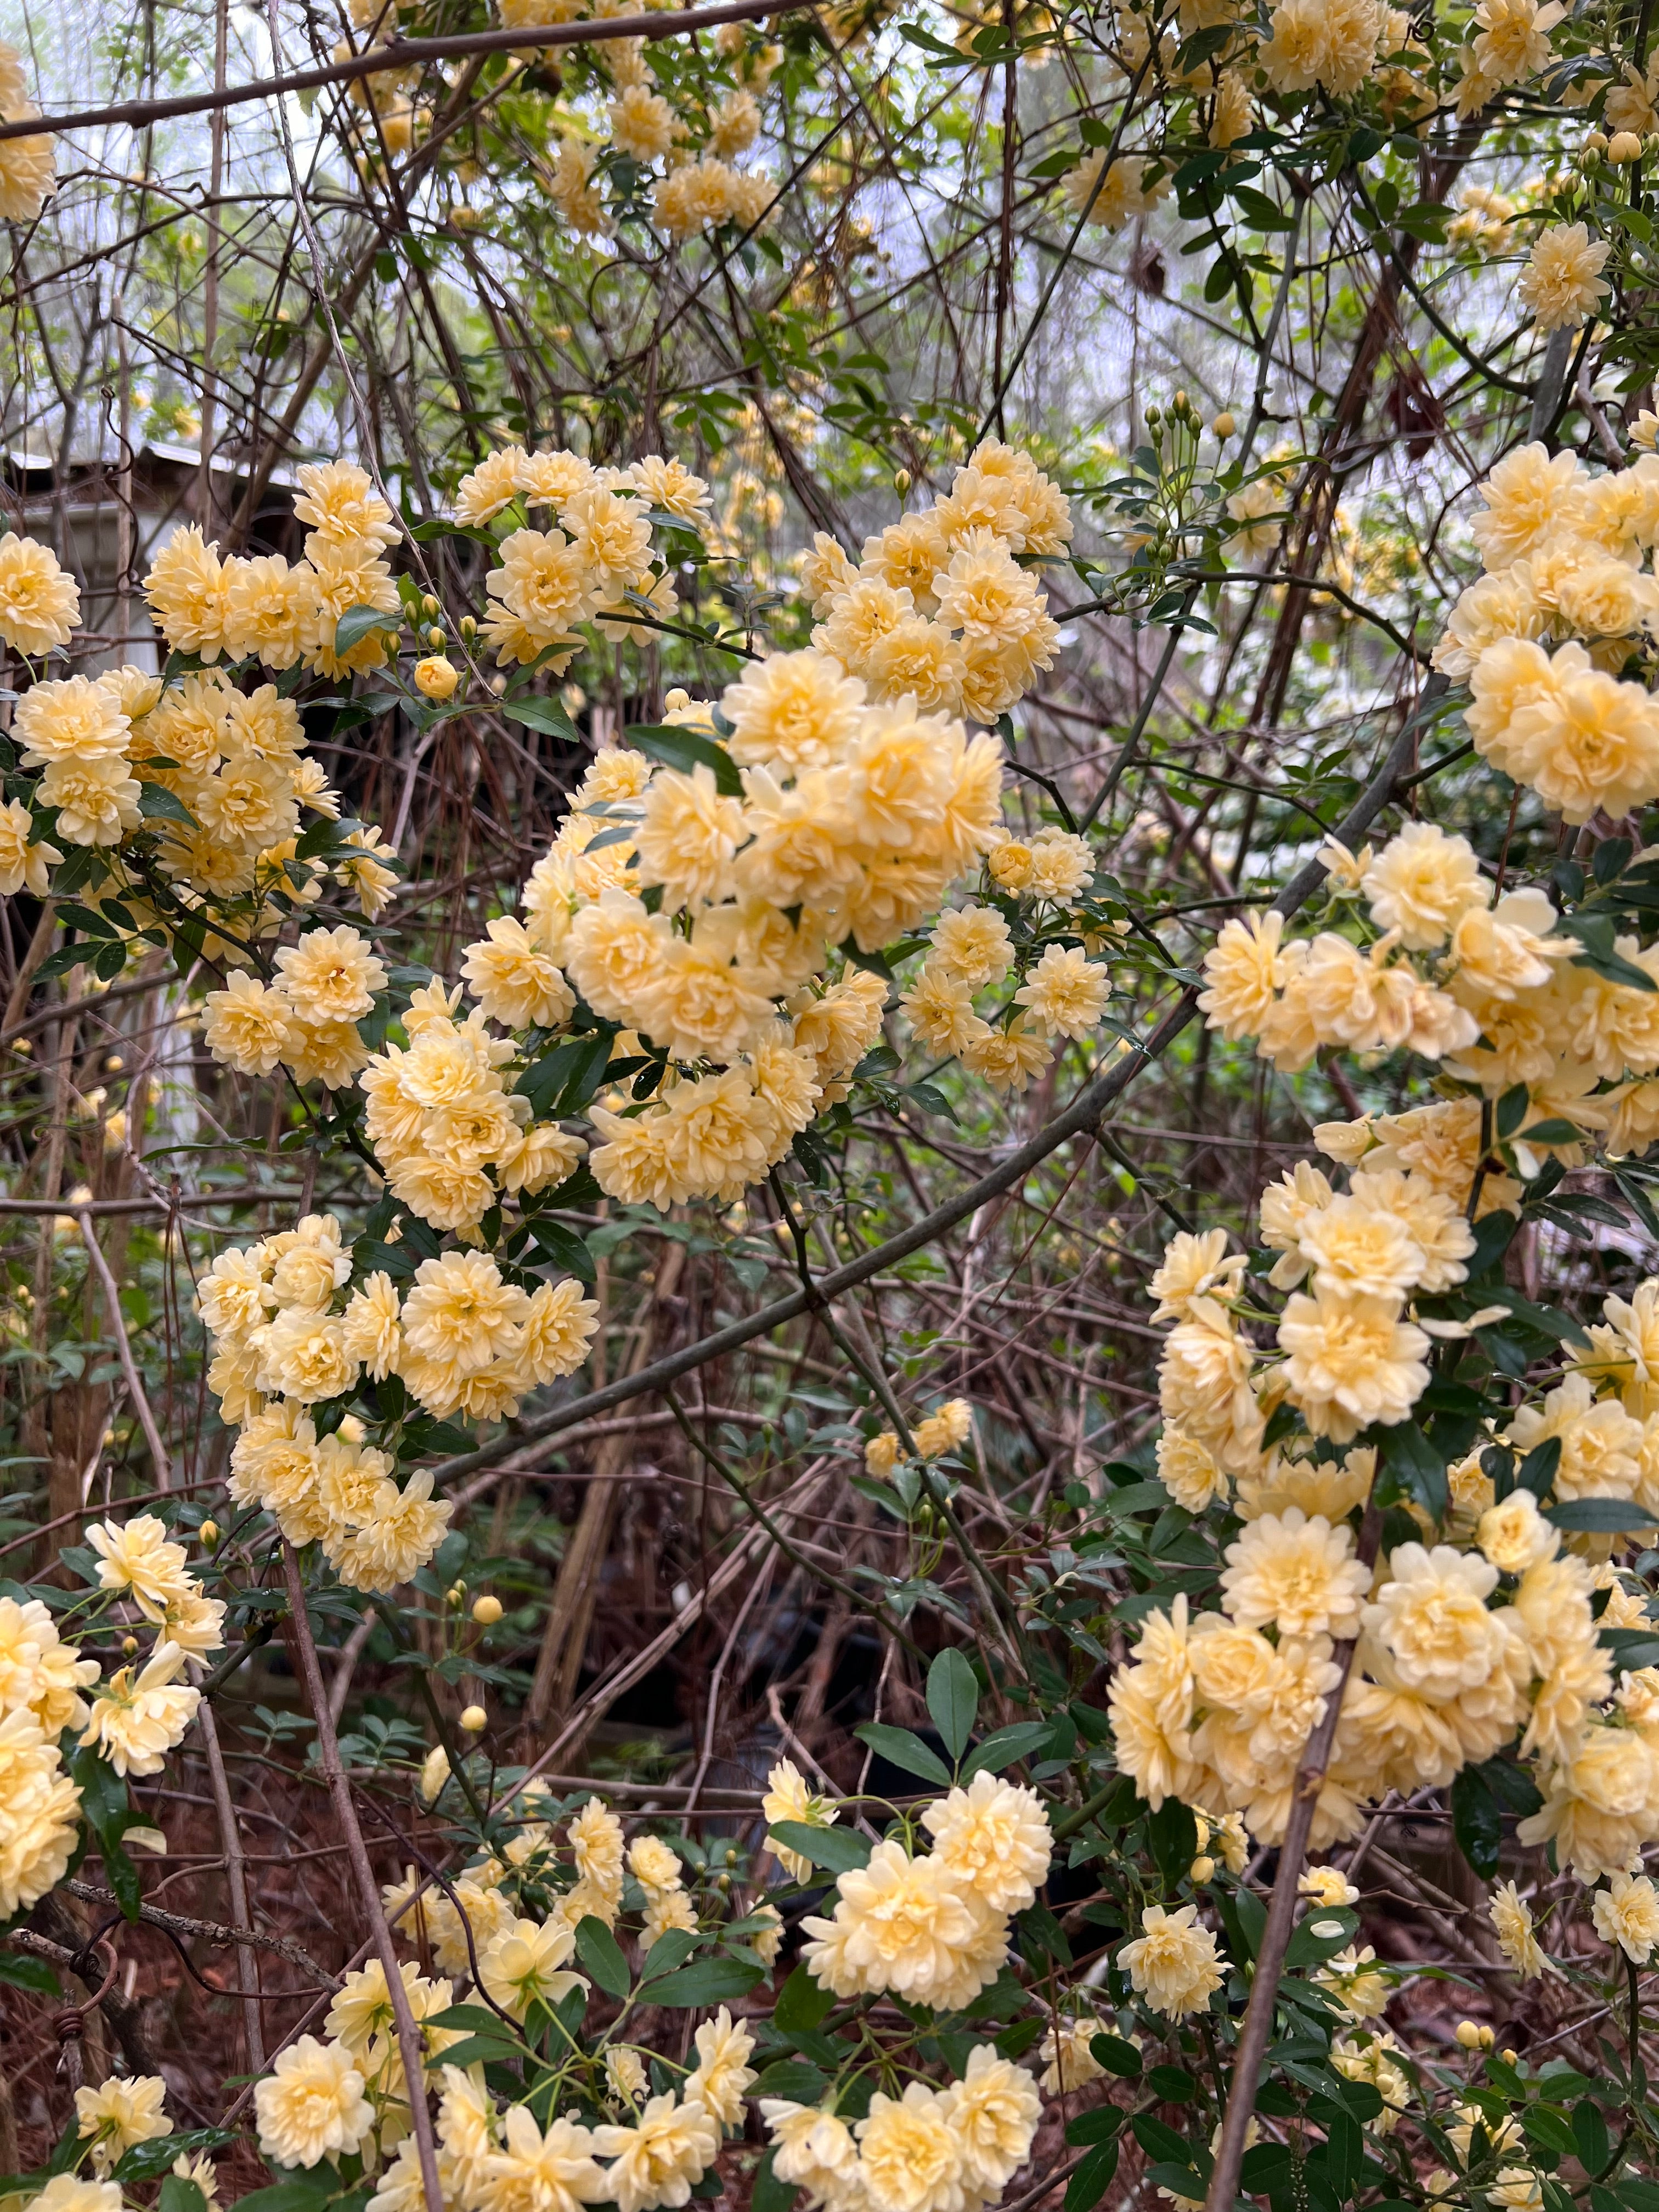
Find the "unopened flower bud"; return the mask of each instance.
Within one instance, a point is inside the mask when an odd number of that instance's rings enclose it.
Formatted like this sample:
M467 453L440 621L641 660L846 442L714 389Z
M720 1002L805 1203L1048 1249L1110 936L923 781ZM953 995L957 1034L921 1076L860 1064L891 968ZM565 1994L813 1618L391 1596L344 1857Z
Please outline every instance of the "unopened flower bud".
M469 614L462 617L459 624L459 629L463 640L470 643L477 635L477 624L476 619Z
M451 1608L459 1609L465 1601L465 1584L458 1580L446 1593L445 1601Z
M429 617L435 617L441 612L441 604L437 598L430 592L423 595L421 602L422 611Z
M216 1522L210 1518L201 1523L198 1531L198 1540L204 1547L212 1547L220 1541L221 1532Z
M1607 151L1609 143L1606 136L1599 131L1591 131L1586 136L1583 143L1583 154L1592 159L1598 159Z
M441 626L434 624L428 631L428 642L436 650L441 650L447 642L447 635Z
M907 468L900 467L894 471L893 481L895 489L902 496L908 492L913 481L911 473Z
M1615 133L1607 145L1607 156L1610 162L1620 165L1632 164L1640 160L1642 154L1642 142L1637 134L1625 130Z
M1471 2020L1466 2019L1458 2023L1455 2032L1457 2043L1465 2050L1473 2051L1481 2048L1482 2034L1480 2026Z
M488 1717L485 1709L481 1705L474 1704L467 1706L459 1716L459 1723L462 1729L471 1735L482 1732L488 1725Z
M471 1615L474 1621L481 1626L492 1626L501 1620L503 1610L501 1601L493 1594L486 1593L475 1599L471 1610Z
M416 666L414 672L416 684L424 696L440 702L448 700L457 690L460 672L441 653L422 659Z
M1206 1884L1212 1879L1216 1870L1216 1863L1212 1857L1206 1854L1200 1855L1193 1861L1189 1872L1190 1878L1194 1884L1200 1886Z
M1236 434L1237 426L1234 416L1231 411L1224 410L1216 416L1212 425L1212 432L1218 441L1224 441Z
M124 1656L130 1658L136 1655L139 1648L137 1638L131 1633L123 1638L120 1648Z

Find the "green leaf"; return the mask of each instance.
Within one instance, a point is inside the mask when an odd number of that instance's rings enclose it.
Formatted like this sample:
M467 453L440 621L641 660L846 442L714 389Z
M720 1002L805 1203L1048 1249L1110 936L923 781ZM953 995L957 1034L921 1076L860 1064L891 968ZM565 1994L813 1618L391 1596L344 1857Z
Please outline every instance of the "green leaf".
M1524 2132L1533 2142L1545 2149L1560 2155L1572 2154L1576 2150L1576 2139L1573 2129L1565 2116L1547 2106L1534 2104L1522 2116Z
M1197 2085L1193 2076L1182 2069L1167 2065L1158 2065L1151 2069L1146 2078L1147 2088L1160 2103L1188 2103L1196 2100Z
M440 2012L424 2016L425 2025L435 2027L501 2034L504 2026L500 2016L485 2005L474 2003L459 2003L445 2008Z
M1197 1828L1192 1810L1177 1798L1167 1796L1160 1807L1148 1816L1147 1827L1153 1854L1160 1869L1172 1884L1183 1879L1197 1854Z
M1445 1455L1436 1447L1416 1421L1406 1421L1387 1429L1382 1440L1382 1458L1387 1469L1396 1477L1407 1494L1415 1498L1437 1522L1445 1513L1449 1497Z
M333 651L337 658L342 658L375 630L399 631L403 626L400 611L387 611L359 604L349 609L338 617L335 629Z
M1569 1531L1615 1534L1654 1527L1654 1516L1632 1501L1613 1498L1589 1497L1564 1501L1547 1507L1543 1516L1557 1527Z
M617 1999L629 1995L632 1979L623 1954L609 1929L597 1917L589 1914L578 1922L574 1945L583 1966L603 1991Z
M965 1751L976 1718L979 1699L978 1684L970 1663L960 1650L953 1647L942 1650L931 1663L927 1679L926 1695L928 1710L953 1759L960 1759Z
M56 1970L46 1960L0 1950L0 1984L25 1989L50 1996L61 1994L61 1987Z
M561 701L556 698L529 696L502 698L499 708L505 719L528 728L555 736L573 745L580 744L580 738Z
M1089 2150L1067 2182L1062 2212L1087 2212L1100 2201L1115 2175L1119 2156L1119 2143L1115 2140Z
M1345 1907L1316 1907L1310 1911L1294 1929L1285 1953L1285 1967L1293 1972L1322 1963L1352 1942L1359 1924L1358 1916ZM1334 1931L1328 1934L1319 1932L1328 1929Z
M800 1821L782 1821L775 1824L769 1832L769 1838L836 1875L861 1868L867 1863L872 1847L868 1839L853 1832L839 1828L822 1828Z
M1253 1890L1242 1887L1235 1894L1234 1904L1235 1916L1238 1923L1246 1956L1252 1961L1258 1956L1266 1926L1266 1907L1261 1899Z
M237 2139L234 2131L219 2128L204 2128L140 2142L128 2149L114 2169L114 2178L123 2182L150 2183L168 2171L180 2154L224 2148Z
M237 2199L236 2212L312 2212L312 2208L322 2206L338 2190L339 2176L331 2164L325 2162L304 2173Z
M1134 2045L1118 2037L1103 2033L1091 2038L1090 2047L1094 2058L1109 2073L1123 2079L1139 2079L1143 2070L1143 2059Z
M1364 2155L1364 2138L1358 2124L1348 2113L1338 2111L1327 2124L1327 2168L1332 2185L1340 2202L1353 2195L1360 2178Z
M1634 1671L1659 1665L1659 1634L1632 1629L1619 1630L1602 1627L1598 1641L1613 1655L1615 1667L1620 1671Z
M529 1098L538 1120L550 1120L582 1109L604 1085L614 1044L614 1032L609 1030L564 1041L526 1069L519 1079L516 1091Z
M597 1281L596 1263L582 1238L567 1226L532 1215L530 1223L531 1241L550 1264L592 1288Z
M1477 1770L1465 1767L1454 1780L1450 1792L1455 1837L1468 1864L1484 1881L1491 1881L1498 1871L1503 1826L1498 1804L1485 1778Z
M1024 1759L1047 1744L1053 1733L1051 1723L1020 1723L994 1732L975 1747L960 1766L960 1778L964 1784L982 1770L996 1772Z
M1495 1133L1501 1141L1511 1138L1522 1126L1530 1105L1530 1091L1525 1084L1516 1084L1502 1094L1497 1102L1494 1120Z
M700 1939L695 1932L681 1929L671 1929L662 1935L651 1948L641 1971L641 1991L642 1998L649 1983L665 1977L685 1963L696 1948Z
M746 1995L763 1977L763 1970L737 1958L715 1957L697 1960L650 1984L650 2002L659 2006L682 2008L700 2008Z
M453 2063L464 2069L477 2063L491 2064L514 2063L525 2056L523 2046L508 2040L498 2024L495 2034L477 2034L462 2038L458 2043L447 2047L444 2055L446 2063ZM579 1989L572 1994L580 1996Z
M751 2191L751 2212L789 2212L798 2195L797 2187L780 2180L775 2171L775 2148L766 2151L757 2169Z
M1122 2107L1106 2104L1085 2112L1069 2122L1065 2130L1065 2140L1071 2147L1090 2147L1116 2139L1126 2116Z
M753 2084L751 2094L757 2097L782 2098L799 2104L817 2104L827 2086L827 2077L821 2068L800 2058L787 2058L775 2061L763 2069Z
M192 830L201 827L193 813L171 790L158 783L146 781L140 783L140 812L148 820L162 819L173 821Z
M740 769L725 748L703 734L676 726L627 726L623 734L628 744L651 757L688 776L700 765L710 769L718 790L726 796L742 797L744 789Z
M1586 2098L1574 2106L1571 2115L1571 2126L1579 2161L1589 2175L1599 2174L1607 2165L1611 2154L1609 2133L1604 2116L1595 2103Z
M951 1771L927 1744L910 1730L874 1723L859 1725L853 1733L891 1764L908 1772L948 1789L951 1782Z
M158 2203L158 2212L207 2212L206 2201L198 2185L193 2181L169 2172L162 2179Z
M835 2006L835 1992L820 1985L804 1966L796 1966L783 1984L774 2008L774 2023L784 2034L810 2033L817 2030Z
M1522 1142L1545 1146L1568 1145L1583 1140L1583 1132L1577 1126L1560 1116L1546 1118L1522 1132ZM1650 981L1649 988L1656 988Z
M1133 2116L1131 2125L1137 2142L1150 2158L1173 2161L1184 2167L1191 2164L1194 2148L1176 2131L1144 2111ZM1202 2197L1202 2188L1190 2193Z

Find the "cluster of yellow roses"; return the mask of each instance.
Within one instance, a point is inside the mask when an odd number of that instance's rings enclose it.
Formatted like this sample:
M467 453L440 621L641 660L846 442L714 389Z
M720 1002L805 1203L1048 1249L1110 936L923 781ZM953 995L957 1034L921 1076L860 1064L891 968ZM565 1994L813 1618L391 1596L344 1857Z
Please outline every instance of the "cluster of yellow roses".
M123 1523L106 1519L86 1532L96 1566L100 1609L118 1620L131 1607L154 1638L149 1655L102 1676L100 1663L62 1634L52 1611L40 1599L0 1596L0 1921L33 1905L61 1881L79 1841L82 1789L64 1769L64 1738L70 1730L119 1777L157 1775L194 1718L202 1693L187 1677L222 1641L223 1601L204 1596L185 1551L155 1516L139 1515ZM147 1829L131 1840L159 1840ZM125 1648L137 1653L136 1635Z

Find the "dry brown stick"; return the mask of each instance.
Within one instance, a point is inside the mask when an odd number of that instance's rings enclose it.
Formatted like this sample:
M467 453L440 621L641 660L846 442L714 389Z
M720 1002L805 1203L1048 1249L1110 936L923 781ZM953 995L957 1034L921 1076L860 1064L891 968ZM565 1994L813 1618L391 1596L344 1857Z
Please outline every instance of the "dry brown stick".
M372 1933L373 1948L381 1962L395 2022L399 2052L403 2063L428 2212L446 2212L432 2121L425 2090L424 2057L420 2029L410 2006L390 1929L340 1756L314 1640L312 1636L297 1555L286 1540L281 1546L294 1638L307 1699L318 1732L319 1765L349 1855Z
M337 1978L296 1943L284 1937L244 1929L240 1929L201 1918L170 1912L146 1900L139 1905L138 1921L179 1935L198 1937L222 1948L243 1942L285 1959L332 1992L340 1986ZM83 1902L106 1906L118 1902L112 1892L71 1876L61 1887Z
M0 1042L9 1042L29 994L34 976L46 957L57 925L56 903L49 898L44 904L33 933L21 961L0 1024ZM63 1013L62 1008L54 1010L46 1018Z
M223 1850L233 1911L238 1932L238 1985L244 1991L258 1990L258 1955L244 1939L252 1924L242 1844L210 1700L204 1697L197 1713ZM82 1237L103 1289L111 1328L131 1398L150 1452L157 1481L162 1491L172 1491L173 1473L171 1458L143 1386L120 1310L118 1286L99 1244L88 1212L82 1208L79 1216ZM264 2036L258 1995L245 1995L241 1999L250 2065L255 2073L264 2071Z
M1220 2141L1206 2200L1205 2212L1233 2212L1261 2069L1270 2039L1285 1958L1292 1931L1310 1835L1333 1750L1356 1644L1351 1638L1335 1644L1333 1655L1339 1675L1328 1697L1324 1715L1310 1735L1297 1771L1291 1808L1267 1919L1255 1964L1250 1996L1233 2063ZM1357 1557L1368 1570L1375 1561L1382 1530L1382 1510L1374 1499L1367 1507L1357 1547Z
M76 1218L118 1217L167 1213L176 1208L262 1203L299 1196L298 1190L276 1190L251 1186L222 1193L179 1194L176 1198L130 1197L92 1200L74 1205L72 1211ZM0 1215L24 1218L68 1215L72 1210L62 1199L36 1200L0 1198Z
M203 1742L216 1814L224 1846L226 1871L236 1934L237 1973L248 2052L249 2069L255 2073L263 2072L265 2065L264 2035L261 2022L258 1952L245 1940L252 1923L242 1844L211 1702L204 1697L198 1705L197 1720Z
M152 1459L157 1483L163 1490L171 1491L173 1474L171 1460L140 1376L119 1306L118 1286L99 1244L88 1209L76 1208L81 1231L92 1265L102 1287L121 1369Z
M558 24L526 24L424 40L394 38L349 58L213 92L128 100L0 124L0 140L118 124L142 125L409 69L422 64L540 47L556 47L623 38L661 40L728 23L747 21L799 11L814 4L814 0L724 0L718 6Z

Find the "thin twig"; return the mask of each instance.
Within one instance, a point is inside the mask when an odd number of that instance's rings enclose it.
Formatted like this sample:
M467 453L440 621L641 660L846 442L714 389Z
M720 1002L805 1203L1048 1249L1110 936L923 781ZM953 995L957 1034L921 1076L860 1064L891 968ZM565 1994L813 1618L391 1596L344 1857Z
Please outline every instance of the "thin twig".
M432 2121L425 2088L425 2062L420 2029L410 2006L392 1934L341 1761L317 1650L311 1632L299 1561L293 1547L284 1540L282 1549L291 1620L307 1697L317 1729L319 1764L369 1922L374 1951L380 1960L393 2014L428 2212L446 2212Z

